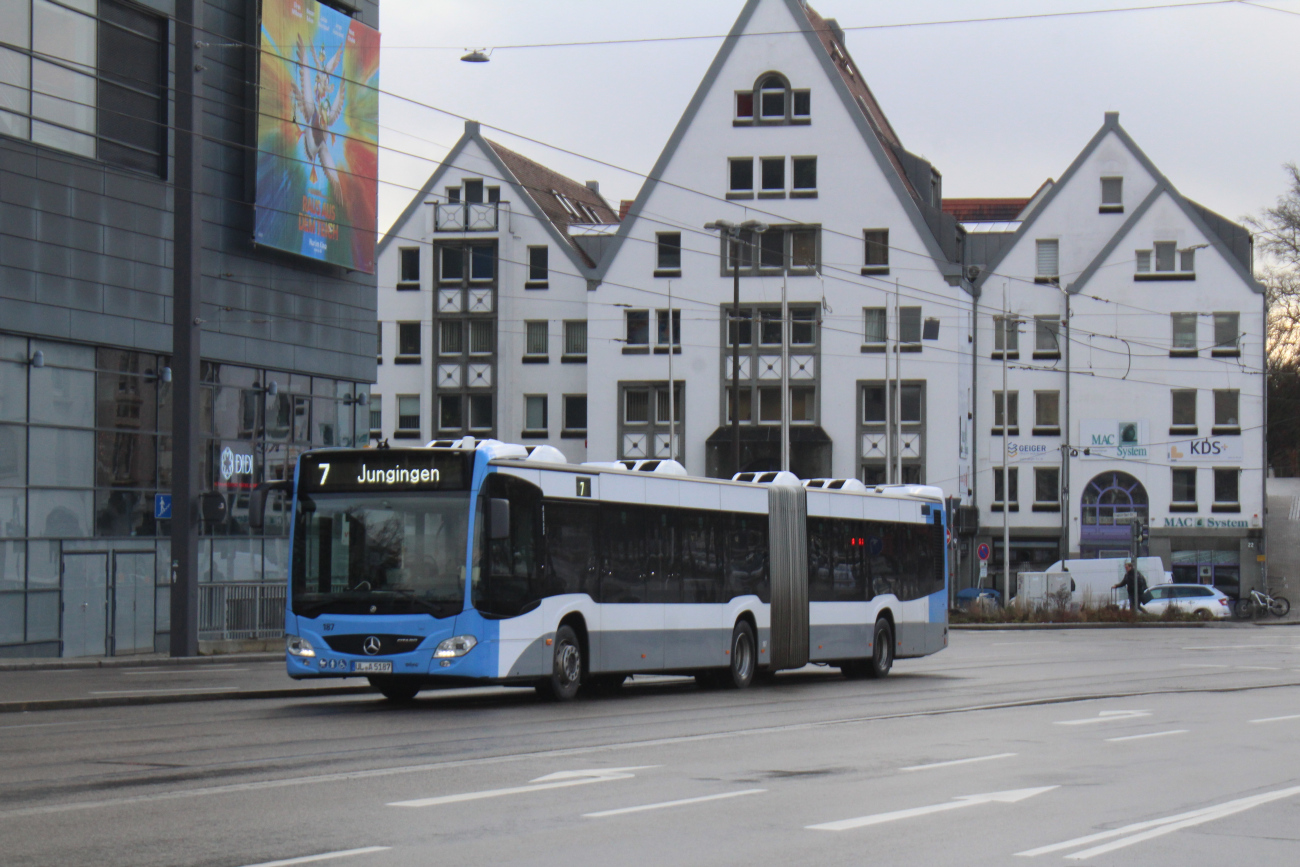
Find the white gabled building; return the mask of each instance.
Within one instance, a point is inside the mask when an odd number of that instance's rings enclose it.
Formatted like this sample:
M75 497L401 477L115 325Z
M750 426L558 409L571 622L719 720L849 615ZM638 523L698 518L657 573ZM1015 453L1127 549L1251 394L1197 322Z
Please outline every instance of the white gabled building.
M1242 228L1181 196L1108 112L1102 127L1061 177L1041 190L1006 231L979 232L971 222L970 260L979 266L975 363L976 500L980 510L980 540L992 546L992 575L1000 582L1003 519L1010 521L1011 572L1037 570L1063 557L1123 556L1131 543L1124 513L1133 512L1150 524L1149 554L1161 556L1179 580L1213 582L1231 594L1259 583L1264 486L1264 297L1251 272L1251 236ZM1009 470L1004 497L1002 466Z
M580 184L482 136L477 122L469 121L464 134L381 240L378 255L379 374L371 406L372 438L424 441L470 435L559 446L571 460L584 461L587 411L587 294L594 263L617 218L593 182Z
M941 208L941 176L927 161L905 150L845 48L843 31L798 0L749 0L716 56L615 237L588 300L591 326L588 377L590 454L606 459L669 458L669 363L676 386L676 456L693 473L727 477L737 470L780 469L782 289L787 297L790 469L802 477L850 477L874 483L920 481L959 496L968 465L970 288L962 268L964 232ZM740 466L735 466L728 408L733 372L728 328L733 302L732 246L704 224L761 222L768 231L740 237L739 366Z

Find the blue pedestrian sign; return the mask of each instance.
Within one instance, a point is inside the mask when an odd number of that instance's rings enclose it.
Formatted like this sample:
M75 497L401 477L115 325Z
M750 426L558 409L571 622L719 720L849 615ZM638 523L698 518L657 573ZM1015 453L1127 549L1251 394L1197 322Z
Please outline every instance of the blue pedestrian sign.
M990 556L990 546L986 543L981 543L977 548L977 558L982 561L987 561Z
M156 493L154 500L154 516L156 520L171 519L172 515L172 495L168 494Z

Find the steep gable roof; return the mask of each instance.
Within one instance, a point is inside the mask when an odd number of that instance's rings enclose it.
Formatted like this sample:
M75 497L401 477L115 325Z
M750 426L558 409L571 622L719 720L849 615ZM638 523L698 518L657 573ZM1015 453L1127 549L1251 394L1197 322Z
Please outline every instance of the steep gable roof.
M1034 206L1026 216L1012 239L983 270L975 285L977 292L990 277L994 276L1002 262L1014 247L1030 232L1037 220L1060 192L1070 181L1089 157L1109 134L1114 133L1132 153L1139 163L1155 180L1158 188L1161 183L1168 185L1168 181L1120 125L1118 112L1105 112L1103 124L1072 162L1067 169Z
M823 18L800 0L782 0L796 22L806 20L809 26L801 29L828 79L904 208L926 247L926 251L945 274L960 275L961 269L955 238L957 231L956 221L920 196L905 165L905 160L917 167L928 163L903 149L896 134L842 44L842 33L837 37L838 26ZM711 90L759 4L771 0L748 0L719 50L633 203L597 273L597 279L603 279L616 255L697 115L706 96Z
M466 121L465 131L438 167L409 203L380 242L379 253L385 249L400 228L436 190L443 176L455 166L455 161L469 143L476 143L499 172L499 180L513 186L521 195L522 202L544 226L561 247L566 250L577 268L585 272L596 265L569 234L569 226L579 224L618 223L620 218L598 192L482 136L478 121ZM583 207L571 213L562 201L561 196Z
M1075 281L1067 285L1067 291L1073 294L1079 293L1115 250L1127 237L1137 223L1163 195L1168 195L1199 231L1252 291L1263 295L1264 287L1254 279L1249 269L1235 253L1231 244L1202 217L1202 211L1231 226L1225 219L1185 199L1163 176L1152 190L1084 270Z

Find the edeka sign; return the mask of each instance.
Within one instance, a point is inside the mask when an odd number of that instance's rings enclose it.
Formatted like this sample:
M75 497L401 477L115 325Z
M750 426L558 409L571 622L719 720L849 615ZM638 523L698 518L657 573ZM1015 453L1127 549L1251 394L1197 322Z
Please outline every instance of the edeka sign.
M1006 454L1009 462L1037 462L1055 458L1059 456L1059 447L1035 442L1029 442L1013 439L1009 439L1006 444ZM995 454L1001 450L1001 437L993 437L994 446L991 452Z
M313 0L264 0L262 7L256 200L255 243L367 273L374 273L377 197L379 32Z
M1095 419L1080 421L1079 457L1085 459L1129 460L1146 461L1150 458L1148 428L1148 422L1143 420Z
M1168 448L1168 458L1170 462L1217 462L1240 463L1243 459L1243 449L1240 435L1226 437L1210 437L1172 442Z
M1229 520L1195 517L1164 517L1163 522L1163 528L1192 528L1215 529L1244 529L1248 527L1248 523L1245 519Z

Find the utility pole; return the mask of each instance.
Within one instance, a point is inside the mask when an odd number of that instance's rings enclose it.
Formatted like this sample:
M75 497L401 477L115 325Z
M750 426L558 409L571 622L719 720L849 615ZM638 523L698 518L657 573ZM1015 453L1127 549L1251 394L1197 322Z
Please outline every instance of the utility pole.
M198 417L201 346L202 156L200 93L202 78L199 14L203 0L176 0L175 129L173 301L172 355L171 366L173 371L171 568L169 649L172 657L198 656L198 496L200 491Z
M783 275L781 294L781 392L782 396L781 407L781 470L788 472L790 468L789 424L790 412L789 380L788 369L789 364L788 341L790 324L787 301L787 281Z
M673 359L676 343L676 334L674 314L672 302L672 281L668 280L668 287L668 387L669 415L669 460L676 460L675 435L676 414L675 409L675 385L673 375Z
M892 413L894 418L895 444L893 455L896 465L893 472L895 484L903 484L902 473L901 399L901 357L902 353L901 314L899 302L899 285L896 277L894 296L894 315L896 334L894 349L894 362L895 382L893 392Z
M1009 455L1008 451L1009 415L1009 404L1007 372L1007 355L1009 351L1008 331L1007 286L1004 280L1002 302L1002 350L1001 354L1002 370L1002 457L1003 497L1003 604L1009 603L1010 550L1009 545L1009 516L1011 501L1009 486Z

